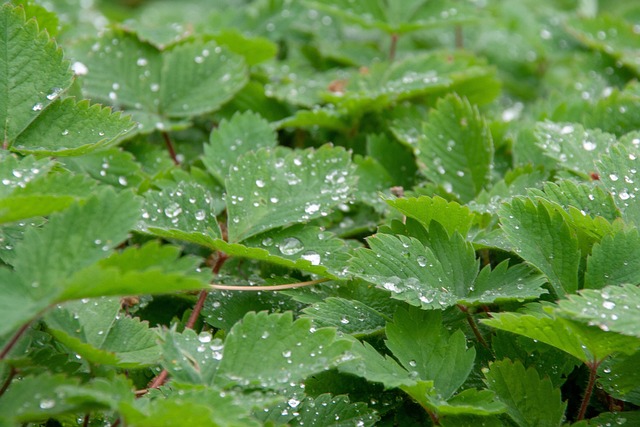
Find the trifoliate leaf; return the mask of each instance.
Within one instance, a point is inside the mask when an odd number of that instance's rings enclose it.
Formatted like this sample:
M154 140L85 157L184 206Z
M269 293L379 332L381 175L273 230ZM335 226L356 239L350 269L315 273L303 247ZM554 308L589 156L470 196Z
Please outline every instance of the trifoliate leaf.
M88 71L83 80L83 89L88 96L132 113L133 118L142 124L138 130L146 134L157 128L161 130L172 128L172 120L186 118L216 110L242 88L247 81L246 68L242 58L223 49L214 42L184 42L161 51L151 44L140 40L135 34L114 30L97 39L84 41L74 47L77 58L84 64Z
M474 216L468 207L459 204L455 202L448 202L444 199L438 196L430 197L426 196L422 196L418 198L410 198L386 199L387 203L405 215L419 221L424 227L428 229L431 221L438 221L450 235L457 231L463 236L467 235L474 221Z
M229 242L235 243L267 230L327 215L333 207L348 200L356 179L350 164L349 153L342 149L326 145L316 150L288 151L283 149L271 150L262 149L256 152L250 152L239 159L236 165L232 167L226 179Z
M546 426L561 426L567 404L562 402L560 388L554 388L549 378L540 378L536 370L532 368L525 369L520 361L512 362L508 359L504 360L492 363L485 373L487 387L497 395L498 400L507 405L507 412L517 425L524 427L545 425Z
M213 339L209 332L202 332L198 334L190 329L185 329L182 333L178 333L174 330L168 330L162 334L162 349L163 365L171 376L173 381L196 384L211 385L216 374L219 362L222 357L223 342L219 339Z
M213 246L212 241L221 237L221 232L215 216L215 207L213 197L207 189L197 183L189 182L180 182L171 188L165 188L160 191L150 191L145 194L145 201L138 226L139 230L164 238L176 239L198 244L209 247Z
M2 146L7 147L40 115L42 110L55 100L61 92L71 85L72 75L67 62L63 60L63 53L49 37L46 32L40 32L35 20L25 21L24 9L5 3L0 9L0 20L3 30L0 35L0 61L3 65L5 76L0 83L0 92L2 96L0 102L0 133L4 142Z
M618 286L609 286L596 290L587 289L580 291L580 295L570 295L568 299L559 301L559 310L556 312L563 316L597 326L605 331L611 331L640 338L640 314L637 308L640 304L640 288L635 285L626 284Z
M412 377L423 380L433 381L433 386L436 392L445 400L452 396L455 391L462 385L471 371L475 357L475 348L467 349L465 335L459 330L451 334L443 327L440 311L426 311L413 308L397 310L393 322L387 324L386 329L387 340L386 344L393 354L410 373Z
M189 256L180 257L180 248L167 245L161 246L156 242L151 242L139 248L135 247L128 248L122 252L114 254L87 268L81 270L70 276L65 283L65 288L59 297L60 300L86 298L102 296L120 296L144 294L158 294L206 288L211 277L210 272L200 270L199 266L201 259Z
M249 151L254 151L264 147L275 147L277 143L275 131L260 115L249 111L244 113L237 113L229 120L222 120L217 128L212 131L209 143L204 145L204 153L202 160L207 169L220 183L224 183L225 179L229 173L229 168L236 164L238 158Z
M616 142L615 136L598 130L587 130L581 125L577 123L556 123L548 121L538 123L535 129L536 142L544 151L546 155L557 160L560 167L565 168L585 178L596 170L595 162L601 155L607 153L610 146Z
M453 94L440 100L429 116L423 127L424 135L417 141L416 154L420 170L429 180L441 186L464 202L471 200L489 183L494 151L490 130L477 109L466 100Z
M390 356L383 356L374 348L366 342L354 342L351 353L356 357L352 360L347 361L338 367L341 372L352 374L366 379L372 382L382 383L387 388L393 388L405 386L412 386L416 384L416 380L410 376L410 373L403 368ZM434 382L429 382L431 387Z
M96 180L117 188L136 188L147 178L140 164L136 160L141 161L141 159L136 159L129 151L125 151L119 148L112 148L74 157L66 157L61 160L65 167L79 174L85 174Z
M342 332L350 334L355 336L371 334L384 329L387 318L378 311L359 301L341 298L329 297L323 301L306 308L302 311L311 318L318 327L335 327Z
M636 185L633 183L638 179L636 176L637 171L640 167L639 154L634 150L630 148L628 149L620 143L612 146L607 155L602 156L598 168L602 182L613 197L614 201L621 212L623 217L627 223L640 224L640 197L636 197Z
M510 203L504 205L500 212L502 227L507 237L516 249L518 255L543 272L549 279L555 293L559 296L574 292L578 289L578 271L580 260L580 254L576 235L569 227L560 212L554 209L554 205L539 201L535 203L529 199L515 199Z
M300 427L347 427L352 426L365 427L373 427L379 419L373 410L369 409L365 403L351 403L348 396L344 395L332 396L329 394L322 394L314 399L310 398L306 399L295 409L298 414L289 425Z
M599 289L607 285L620 285L626 283L640 283L640 236L636 228L628 231L620 231L606 236L598 243L593 246L591 255L587 258L587 267L585 275L585 288Z
M353 344L349 341L337 339L335 329L328 328L314 329L310 319L299 319L293 322L291 311L284 314L270 314L263 313L248 313L243 320L231 329L224 343L223 356L219 366L216 383L226 387L238 385L252 388L257 386L266 389L281 389L289 387L289 383L301 381L309 376L329 369L348 359L348 351ZM260 355L260 363L256 363L255 355Z
M104 299L68 302L47 314L45 318L49 330L56 339L80 356L92 363L114 365L124 368L137 368L155 364L158 360L159 347L156 343L156 333L149 328L147 323L121 314L121 302L119 298Z

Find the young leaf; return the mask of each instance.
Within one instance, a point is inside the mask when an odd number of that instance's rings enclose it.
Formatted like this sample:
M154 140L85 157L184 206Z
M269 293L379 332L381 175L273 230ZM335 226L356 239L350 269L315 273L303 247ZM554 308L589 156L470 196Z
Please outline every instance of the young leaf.
M409 198L387 199L386 202L406 216L413 218L419 221L424 227L428 229L431 221L438 221L450 235L457 231L463 236L467 235L475 219L469 208L452 201L448 202L444 199L438 196L430 197L426 196L422 196L418 198Z
M103 299L91 301L87 300L69 302L48 313L45 319L47 326L54 337L70 349L90 362L118 366L124 368L137 368L151 365L157 363L159 347L156 343L156 333L149 328L147 323L120 314L121 308L121 302L119 298Z
M251 388L257 386L267 389L281 389L289 387L289 383L301 381L311 375L330 369L346 359L346 353L353 345L349 341L337 339L335 329L327 328L318 329L312 328L310 319L300 319L293 321L291 311L284 314L268 314L263 312L247 314L242 321L233 327L225 340L223 355L215 382L226 388L237 385ZM261 363L254 363L257 354L261 355Z
M608 286L598 290L582 290L579 296L571 295L568 299L559 301L558 313L563 316L596 326L605 331L611 331L640 338L640 314L637 309L640 304L640 288L635 285L626 284L618 286Z
M138 227L142 231L164 238L177 239L209 247L213 246L212 242L221 237L221 232L215 216L215 209L212 195L201 185L191 182L180 182L172 188L165 188L159 192L150 191L145 194L145 202Z
M560 388L554 388L549 378L540 378L534 368L525 369L520 361L512 362L508 359L492 363L485 373L487 387L495 393L498 399L507 406L507 412L517 425L523 427L544 425L549 426L561 426L567 404L562 402Z
M326 145L316 150L292 151L263 149L245 154L230 171L225 182L227 191L228 229L229 242L234 243L270 229L327 215L332 208L347 201L355 183L355 179L350 162L349 155L344 149Z
M450 335L442 324L441 313L437 311L426 311L408 307L407 309L400 309L396 312L393 322L387 324L386 328L387 338L386 345L405 368L417 379L433 381L434 389L442 399L447 400L464 382L471 371L475 357L475 348L467 349L465 335L459 330Z
M600 289L607 285L620 285L626 283L640 283L640 236L636 228L628 231L619 231L606 236L598 243L593 246L591 254L587 260L587 267L585 275L585 288Z
M502 227L507 237L516 248L516 253L524 259L542 271L549 279L555 293L559 296L574 292L578 289L578 271L580 260L577 237L564 220L563 215L552 204L539 201L535 202L529 199L515 199L510 203L504 205L500 212Z
M431 181L442 186L464 202L471 200L490 182L494 151L492 137L487 125L476 108L466 100L454 95L450 95L438 101L435 109L429 115L423 127L424 136L418 140L416 154L421 172Z
M272 148L277 145L276 135L269 123L256 113L248 111L244 113L237 113L229 120L222 120L217 128L211 132L209 143L204 145L204 153L202 160L207 169L220 183L224 183L230 167L236 164L238 158L249 151L254 151L264 147Z

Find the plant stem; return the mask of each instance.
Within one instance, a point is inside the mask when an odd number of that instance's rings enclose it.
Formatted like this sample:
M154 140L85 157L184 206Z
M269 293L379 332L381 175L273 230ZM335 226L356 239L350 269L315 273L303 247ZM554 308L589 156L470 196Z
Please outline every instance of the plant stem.
M7 378L0 388L0 397L4 394L10 385L13 379L17 373L17 370L13 367L11 367L10 371Z
M90 418L90 414L87 413L84 417L83 422L83 427L88 427L89 425Z
M464 43L463 30L462 26L459 24L455 26L455 45L456 49L463 49L464 47Z
M169 152L170 156L173 161L175 165L179 165L180 163L177 157L173 144L169 135L166 131L162 131L161 133L166 145Z
M589 378L588 382L582 402L577 417L577 421L584 419L595 384L597 377L597 370L601 362L602 361L598 361L591 363L587 363L589 370Z
M391 41L389 53L389 61L392 62L395 60L397 46L398 40L399 37L397 33L392 33L391 36Z
M200 293L195 306L185 326L187 329L193 329L201 312L207 297L208 291L204 288ZM167 379L168 375L168 371L164 368L159 375L152 380L148 387L149 389L161 387ZM226 254L222 252L218 252L218 257L212 271L217 275L228 258ZM138 395L138 397L144 394L145 393Z
M4 359L21 337L29 327L31 325L31 321L28 321L16 332L9 342L8 342L0 353L0 360Z
M467 321L471 328L476 338L481 345L490 350L488 343L487 343L479 330L474 318L469 311L467 307L461 304L457 304L457 306L466 316Z
M329 279L321 279L317 280L288 284L269 286L245 286L225 285L215 284L209 285L213 289L219 290L244 291L275 291L299 288L302 287L311 286L329 281Z

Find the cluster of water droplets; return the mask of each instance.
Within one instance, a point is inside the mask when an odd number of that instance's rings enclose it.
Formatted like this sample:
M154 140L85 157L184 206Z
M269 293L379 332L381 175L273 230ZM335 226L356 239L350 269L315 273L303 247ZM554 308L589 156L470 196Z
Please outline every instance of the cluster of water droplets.
M187 232L196 232L205 233L210 222L215 220L215 214L213 206L213 198L209 192L197 184L189 183L179 183L177 187L147 194L147 199L141 213L141 219L137 227L144 231L150 226L163 228L176 229Z

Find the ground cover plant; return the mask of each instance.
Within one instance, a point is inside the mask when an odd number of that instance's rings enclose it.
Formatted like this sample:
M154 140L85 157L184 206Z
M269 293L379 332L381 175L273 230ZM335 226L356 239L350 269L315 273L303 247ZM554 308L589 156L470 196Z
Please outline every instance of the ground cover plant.
M0 313L0 426L584 426L640 425L640 195L637 182L640 177L640 5L626 1L262 0L170 1L8 1L0 7Z

